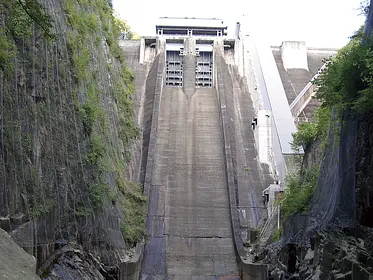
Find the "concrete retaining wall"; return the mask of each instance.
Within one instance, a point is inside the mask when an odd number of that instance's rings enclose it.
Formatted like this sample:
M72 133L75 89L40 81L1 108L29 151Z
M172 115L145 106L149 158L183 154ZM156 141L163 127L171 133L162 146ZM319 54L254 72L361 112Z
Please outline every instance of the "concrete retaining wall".
M255 53L255 44L249 36L243 36L242 41L243 46L242 50L243 54L242 56L244 61L243 74L242 76L246 79L248 87L249 92L251 93L251 97L253 101L253 104L256 115L260 109L261 110L265 109L264 107L260 89L259 73L257 72L261 69L255 69L254 66L259 64L258 57L254 55Z
M299 117L299 114L300 115L316 93L317 87L311 82L316 80L324 69L326 68L326 64L324 64L320 69L318 72L312 79L304 88L293 101L290 105L290 109L293 117Z
M126 61L128 65L135 75L135 80L136 92L133 96L133 101L136 107L135 118L138 126L142 128L143 134L133 143L131 150L131 159L126 169L127 174L127 178L140 184L143 184L145 168L144 160L141 157L147 155L147 146L149 135L149 129L146 125L151 122L152 116L146 113L152 111L154 95L154 89L151 91L151 85L155 83L156 80L148 77L155 76L148 72L150 71L152 64L156 69L157 63L153 57L144 63L144 58L142 57L146 50L150 49L149 47L145 49L144 38L140 41L123 40L119 42L124 54ZM143 63L140 63L142 59ZM154 70L156 73L157 69Z
M271 134L272 138L272 158L271 160L273 167L277 172L277 180L278 178L281 184L284 180L287 173L287 167L284 158L284 154L290 155L294 153L290 144L293 139L291 134L297 131L290 111L289 106L283 86L273 55L271 48L261 41L253 41L251 44L251 57L253 62L254 72L256 76L263 103L263 108L266 110L271 111L271 124L272 130Z
M312 83L308 83L306 86L293 102L291 103L290 108L293 117L297 118L311 100L312 98L315 94L315 87Z
M158 117L159 113L164 81L165 59L163 44L159 43L160 51L155 59L146 79L144 102L143 107L142 125L143 131L142 139L143 144L142 155L141 172L139 178L140 183L144 183L144 195L147 197L148 201L152 200L150 191L152 179L154 160L158 123ZM138 280L140 276L144 257L145 247L144 243L141 243L137 246L135 255L128 261L120 264L120 280ZM146 205L146 212L148 216L148 221L146 224L146 229L149 229L149 215L148 211L149 205Z
M154 163L154 159L156 151L156 146L158 131L158 124L163 88L164 84L165 70L165 57L164 44L160 44L160 50L158 56L158 62L154 88L154 101L152 111L152 120L151 124L147 158L146 165L144 187L144 194L147 198L147 205L146 211L147 215L146 230L150 235L149 236L150 240L145 246L143 253L142 253L144 261L139 268L140 271L144 269L143 265L146 265L147 252L154 250L157 252L157 249L153 248L152 237L150 233L152 226L155 213L154 212L154 204L158 204L157 192L152 191L152 184ZM150 212L152 208L153 205L153 213ZM156 266L153 270L157 270Z
M0 279L20 279L37 280L41 279L35 274L36 268L36 259L16 244L9 234L0 228Z
M121 263L120 266L120 280L138 280L140 277L141 270L143 257L144 247L144 243L139 243L136 248L136 252L132 259L130 261Z
M152 112L152 118L150 126L150 133L148 147L148 151L147 156L145 173L144 190L144 195L148 197L149 195L152 179L155 149L158 125L158 119L161 101L162 91L163 89L164 79L165 59L164 52L161 52L158 56L158 62L154 88L154 98Z
M240 266L241 278L243 280L254 280L258 279L259 280L263 280L268 279L268 269L266 265L252 264L253 263L242 262Z
M215 47L214 54L215 52L215 84L219 103L224 145L227 184L228 188L229 206L233 238L235 245L235 249L241 278L245 280L250 279L266 280L268 272L267 266L249 263L246 259L240 227L236 198L236 192L234 178L234 160L232 154L232 148L231 144L235 140L230 138L233 136L229 131L232 124L232 120L228 114L228 106L224 83L224 75L222 69L224 63L224 59L218 47Z

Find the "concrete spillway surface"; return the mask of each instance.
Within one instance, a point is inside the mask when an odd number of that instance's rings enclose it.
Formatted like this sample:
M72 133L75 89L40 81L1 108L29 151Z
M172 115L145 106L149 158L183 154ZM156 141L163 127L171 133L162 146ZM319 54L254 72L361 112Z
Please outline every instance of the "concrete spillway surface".
M181 88L165 88L162 96L158 127L157 141L152 184L152 193L157 192L158 201L151 208L152 224L150 230L150 237L145 254L144 264L142 272L142 279L239 279L232 237L224 162L223 143L217 96L215 89L198 89L192 97L187 98Z

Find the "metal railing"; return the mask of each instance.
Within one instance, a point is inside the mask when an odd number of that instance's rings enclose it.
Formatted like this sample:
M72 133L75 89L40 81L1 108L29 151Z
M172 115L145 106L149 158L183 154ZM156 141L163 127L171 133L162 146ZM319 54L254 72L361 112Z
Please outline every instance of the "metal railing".
M319 70L318 72L296 97L293 101L289 106L293 116L297 118L301 111L302 112L316 92L314 88L314 82L320 75L325 69L327 65L327 63L325 63ZM303 99L303 104L300 105L300 104ZM310 90L312 90L311 94ZM306 94L309 93L308 95Z

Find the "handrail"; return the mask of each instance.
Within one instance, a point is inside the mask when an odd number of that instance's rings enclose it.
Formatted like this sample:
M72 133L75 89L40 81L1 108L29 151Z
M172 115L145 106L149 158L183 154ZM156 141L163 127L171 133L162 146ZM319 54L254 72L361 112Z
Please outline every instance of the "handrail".
M278 204L272 212L270 217L268 217L268 218L260 233L259 238L259 239L263 236L272 220L275 214L273 214L278 212L278 208L279 206Z
M327 65L327 63L323 63L325 64L319 69L318 73L315 74L311 80L296 97L290 105L290 110L294 110L293 109L304 96L308 91L313 84L313 83L320 75L323 72Z

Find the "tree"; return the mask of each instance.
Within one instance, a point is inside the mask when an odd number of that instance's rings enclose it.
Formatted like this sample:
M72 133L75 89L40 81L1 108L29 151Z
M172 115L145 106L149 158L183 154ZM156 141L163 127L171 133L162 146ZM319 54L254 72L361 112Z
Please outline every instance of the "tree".
M140 36L131 30L131 29L127 22L120 17L118 13L117 12L114 16L114 22L116 29L117 37L119 37L119 35L124 34L127 36L127 39L132 40L136 40L140 39Z

